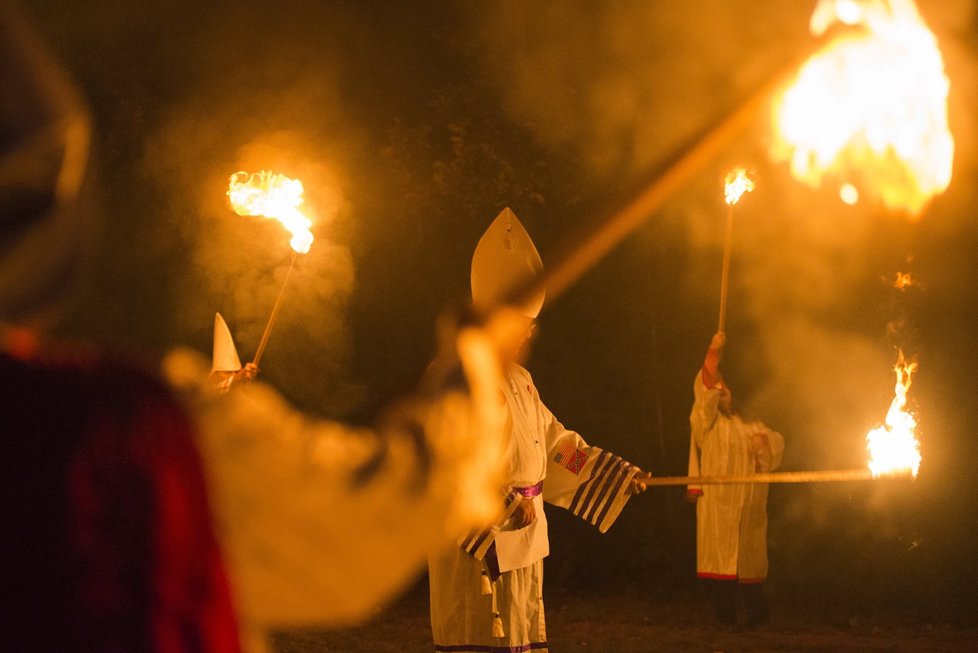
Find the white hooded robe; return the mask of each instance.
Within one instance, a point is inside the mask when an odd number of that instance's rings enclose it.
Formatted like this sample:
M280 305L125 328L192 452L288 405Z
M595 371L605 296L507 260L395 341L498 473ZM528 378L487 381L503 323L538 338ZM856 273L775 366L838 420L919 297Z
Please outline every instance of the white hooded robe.
M768 569L767 548L767 505L768 484L744 484L740 485L690 485L690 491L702 494L697 502L697 573L699 577L721 580L738 580L744 583L765 581ZM694 381L694 405L690 416L691 434L689 461L689 476L713 476L740 475L771 471L780 465L784 449L784 440L780 433L769 430L759 422L746 422L738 415L725 415L718 410L722 381L708 387L702 370ZM749 445L755 433L766 436L766 444L755 456Z
M628 500L630 483L639 469L615 455L587 444L580 435L563 427L543 403L528 371L514 364L506 374L502 392L509 415L508 431L510 463L504 515L493 527L468 534L459 541L460 546L429 556L431 615L435 652L446 653L466 651L547 651L547 644L542 593L543 559L550 552L543 501L565 508L605 532L614 522ZM509 519L519 503L529 500L535 503L536 520L524 528L515 527ZM483 594L483 571L490 570L487 576L494 576L497 563L499 576L492 585L494 594ZM505 636L494 638L492 625L494 613L499 614Z

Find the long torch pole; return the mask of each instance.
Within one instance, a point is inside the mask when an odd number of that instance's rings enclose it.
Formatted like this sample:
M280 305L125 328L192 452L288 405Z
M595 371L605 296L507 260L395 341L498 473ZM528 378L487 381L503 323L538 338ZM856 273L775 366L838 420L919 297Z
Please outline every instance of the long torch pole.
M298 256L297 252L293 251L291 257L290 264L273 307L269 318L255 354L252 364L258 367L260 361L267 345L270 334L278 315L286 287L295 265Z
M733 224L733 204L728 203L724 252L722 272L718 333L725 333L725 318L727 306L729 274L732 246Z
M648 475L638 475L635 479L649 486L709 485L768 483L804 483L861 481L881 479L909 479L913 476L908 472L874 476L867 468L858 469L782 472L772 472L741 475L704 477L690 476L677 476L655 477Z

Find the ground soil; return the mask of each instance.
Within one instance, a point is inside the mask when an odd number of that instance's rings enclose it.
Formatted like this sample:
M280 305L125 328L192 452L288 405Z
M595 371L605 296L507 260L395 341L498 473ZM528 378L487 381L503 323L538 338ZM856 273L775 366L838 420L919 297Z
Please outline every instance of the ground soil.
M759 629L728 632L712 625L710 611L697 594L653 598L631 591L626 597L605 592L569 593L558 591L545 597L550 650L556 653L717 653L807 653L840 651L902 653L937 653L978 652L978 628L939 622L922 622L894 615L830 615L816 608L772 606L772 623ZM370 623L355 628L329 631L313 630L279 633L274 640L278 653L419 653L432 651L426 590L421 585L381 612Z

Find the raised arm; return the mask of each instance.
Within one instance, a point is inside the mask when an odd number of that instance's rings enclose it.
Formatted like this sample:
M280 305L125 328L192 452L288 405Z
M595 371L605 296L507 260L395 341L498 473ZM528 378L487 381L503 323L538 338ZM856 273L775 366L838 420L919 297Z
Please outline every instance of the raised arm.
M690 439L688 476L700 476L699 454L698 449L718 416L720 395L719 388L723 382L719 367L725 345L725 335L719 331L713 337L701 368L694 382L694 403L690 416ZM691 484L687 487L686 499L693 503L702 493L702 489L699 485Z
M691 433L696 446L702 446L701 438L705 437L715 421L719 413L720 392L723 387L723 379L719 369L725 343L725 337L723 333L718 333L713 336L701 369L697 372L694 384L694 402L690 417Z
M706 388L712 388L716 387L718 383L722 383L722 377L719 368L725 345L725 335L721 331L713 336L702 367L701 374L701 379Z
M479 379L471 375L459 337L466 382L431 396L418 395L395 410L392 418L375 430L357 429L305 415L289 405L275 389L259 381L222 395L207 390L207 361L186 352L170 354L164 366L172 385L182 390L196 419L199 445L206 466L222 547L228 564L237 610L245 624L256 631L301 625L336 625L360 621L414 578L430 549L450 545L466 530L491 521L499 514L502 453L496 377Z

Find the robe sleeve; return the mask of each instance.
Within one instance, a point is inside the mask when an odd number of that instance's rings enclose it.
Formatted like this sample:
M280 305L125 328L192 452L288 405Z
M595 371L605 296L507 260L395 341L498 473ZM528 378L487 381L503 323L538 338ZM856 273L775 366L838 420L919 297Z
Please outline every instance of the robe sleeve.
M772 458L770 468L771 471L778 469L783 461L783 457L785 445L783 435L778 432L772 431L768 431L769 443L772 455Z
M693 383L694 403L690 416L690 441L688 475L692 477L700 476L699 448L703 446L708 435L719 414L719 392L716 386L723 382L719 370L720 352L711 348L707 353L703 366L697 373ZM687 491L693 495L702 495L702 487L695 484L688 484Z
M698 477L701 475L698 451L695 435L695 430L691 428L688 465L688 476L693 477ZM702 495L702 486L695 484L689 484L687 487L687 492L696 495Z
M712 348L708 353L703 366L697 373L694 383L694 404L690 417L692 434L697 446L702 446L704 438L708 437L708 433L719 415L719 407L720 389L722 382L717 365L719 360L718 356Z
M693 409L689 415L689 476L700 476L700 470L699 449L704 445L719 414L720 393L714 386L718 377L716 367L709 371L710 355L707 353L707 358L701 369L696 372L696 377L693 381ZM703 489L700 485L690 484L685 487L691 494L703 494ZM714 384L707 384L707 380L712 380Z
M545 501L568 510L573 514L594 526L602 533L606 532L614 523L630 497L631 481L641 470L615 454L587 444L579 434L564 427L541 401L531 380L532 394L537 404L545 434L547 453L547 465L543 493Z
M257 381L219 396L196 385L209 371L204 357L182 350L169 355L163 369L173 385L182 390L199 431L200 447L215 505L219 536L229 568L232 589L240 616L253 629L350 624L371 616L376 608L410 583L421 569L430 550L451 544L463 533L479 524L491 523L498 515L503 458L499 424L485 407L497 406L498 378L466 391L450 390L429 401L419 398L399 411L410 415L378 430L355 429L342 424L310 417L294 409L271 386Z
M754 432L762 437L762 445L758 451L754 452L755 466L755 471L760 473L773 471L779 467L783 459L784 445L784 438L780 433L770 430L762 424L758 423L754 427Z
M719 370L719 366L722 355L720 351L711 347L707 352L701 371L701 376L703 384L706 388L713 388L722 383L722 377Z

